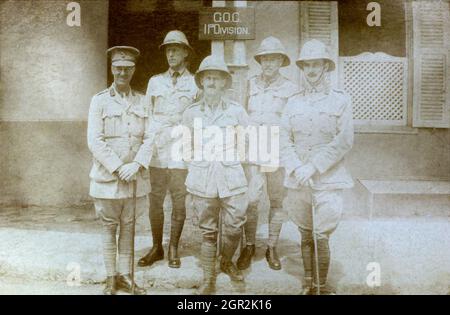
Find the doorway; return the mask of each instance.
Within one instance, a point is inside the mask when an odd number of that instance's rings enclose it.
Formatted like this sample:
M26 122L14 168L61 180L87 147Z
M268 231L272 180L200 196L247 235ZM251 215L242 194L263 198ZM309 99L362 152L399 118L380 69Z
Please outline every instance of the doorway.
M184 32L195 52L189 59L188 69L194 74L203 58L211 53L211 42L198 40L198 23L199 10L203 7L211 7L211 1L191 1L163 0L126 0L122 1L109 1L108 47L119 45L127 45L135 47L142 52L136 66L136 71L131 84L133 88L141 92L145 93L148 81L151 76L166 71L168 68L164 52L158 49L168 31L177 29ZM112 84L113 78L108 68L108 85Z

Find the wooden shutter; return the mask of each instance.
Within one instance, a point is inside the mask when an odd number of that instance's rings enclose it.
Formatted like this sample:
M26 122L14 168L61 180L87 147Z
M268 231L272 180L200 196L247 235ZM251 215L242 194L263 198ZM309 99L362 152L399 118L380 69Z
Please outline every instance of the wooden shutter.
M413 38L414 72L413 127L425 127L450 128L450 82L449 78L450 64L450 54L449 35L450 31L449 12L449 3L444 1L413 1Z
M338 16L337 1L302 1L300 4L300 36L301 48L305 42L311 39L317 39L322 41L329 47L331 56L336 64L336 70L331 75L331 81L333 86L337 87L338 69L338 57L339 53L338 44Z

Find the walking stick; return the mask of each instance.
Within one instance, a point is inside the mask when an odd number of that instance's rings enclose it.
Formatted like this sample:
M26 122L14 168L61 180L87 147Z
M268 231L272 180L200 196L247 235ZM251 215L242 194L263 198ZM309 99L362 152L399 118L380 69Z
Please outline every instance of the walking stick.
M222 254L223 244L223 221L222 212L220 208L219 210L219 214L218 231L218 237L217 244L218 242L217 251L217 256L219 256Z
M320 290L319 269L319 259L317 241L315 223L316 223L315 218L315 213L316 207L314 197L311 191L311 195L312 215L312 223L313 235L314 251L314 255L316 270L315 269L316 275L316 285L317 295L320 295ZM312 179L309 179L309 185L312 191L313 182Z
M137 197L136 198L137 192L137 180L136 178L132 181L133 185L133 214L132 235L132 243L131 264L131 275L132 283L131 294L134 295L135 293L135 270L134 265L135 253L134 255L135 249L135 231L136 217Z

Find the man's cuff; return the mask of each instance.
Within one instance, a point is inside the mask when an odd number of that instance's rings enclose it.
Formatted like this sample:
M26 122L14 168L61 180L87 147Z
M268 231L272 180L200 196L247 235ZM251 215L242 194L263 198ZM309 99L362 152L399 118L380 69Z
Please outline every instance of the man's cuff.
M116 171L124 164L118 157L114 157L116 158L112 158L105 163L103 164L108 171L112 174Z
M134 160L132 161L138 163L140 166L147 170L148 168L148 164L146 162L148 161L143 161L143 160L136 156Z
M298 160L291 161L287 163L285 167L286 171L286 174L289 175L293 172L299 167L303 165L302 164L301 161L297 159Z
M311 163L316 169L320 174L322 174L328 170L328 165L320 157L316 156L313 156L310 161Z

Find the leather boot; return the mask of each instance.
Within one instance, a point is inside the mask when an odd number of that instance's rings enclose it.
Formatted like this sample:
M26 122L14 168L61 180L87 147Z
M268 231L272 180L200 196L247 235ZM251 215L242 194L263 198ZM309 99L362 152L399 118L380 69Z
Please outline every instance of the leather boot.
M266 252L266 259L270 268L274 270L280 270L281 268L281 263L280 261L275 247L272 247L268 246Z
M153 246L149 253L143 257L138 261L138 266L143 267L147 266L151 266L155 262L164 259L164 252L162 244L163 238L164 217L164 213L162 208L158 207L154 207L150 206L150 222L153 242Z
M103 292L104 295L115 295L116 293L116 281L115 276L108 276L106 280L106 284L104 289Z
M312 279L313 257L313 242L312 235L311 231L300 230L301 234L301 251L304 270L303 284L302 295L309 295L313 294L312 291L312 285L313 277Z
M328 239L321 238L323 239L317 239L318 262L319 262L318 270L319 274L319 281L317 281L316 276L316 271L317 265L316 267L315 259L313 259L313 282L314 292L317 292L317 282L320 286L320 294L327 295L333 295L334 291L327 285L327 278L330 262L330 255L329 244Z
M161 243L157 245L154 245L148 254L141 258L138 262L138 266L143 267L147 266L151 266L154 262L165 259L164 258L164 251Z
M240 270L244 270L250 267L251 261L255 253L255 245L246 245L242 251L241 250L240 256L237 261L237 268Z
M131 275L127 274L129 275L118 275L116 281L117 289L131 294L132 293L133 280L131 279ZM134 284L134 294L137 295L146 295L146 292L147 293L145 289L140 287L135 283Z
M215 294L216 289L215 284L216 286L216 260L217 244L212 243L204 241L201 246L201 260L203 271L203 280L201 285L198 290L197 294L202 295L210 295Z
M178 255L178 248L179 240L181 236L184 224L184 218L182 219L178 219L172 218L171 227L171 233L169 245L168 260L168 266L172 268L180 268L181 264L181 261Z
M227 259L224 257L222 257L220 264L221 271L225 273L229 276L232 281L243 281L244 277L240 270L236 267L232 261Z
M239 269L235 265L232 261L232 258L238 246L239 241L240 237L240 234L233 234L225 232L223 243L222 256L220 265L221 271L225 273L230 277L232 281L243 281L244 277Z

